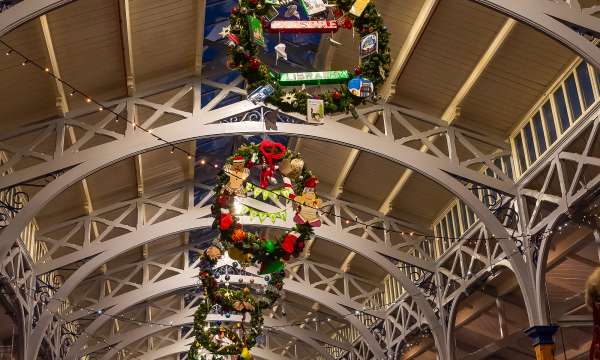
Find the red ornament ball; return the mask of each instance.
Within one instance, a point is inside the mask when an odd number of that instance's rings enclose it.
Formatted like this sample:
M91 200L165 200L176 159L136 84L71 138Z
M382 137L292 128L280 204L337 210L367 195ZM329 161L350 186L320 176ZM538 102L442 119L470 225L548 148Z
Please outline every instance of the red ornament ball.
M229 229L233 223L234 221L233 216L229 213L222 213L221 216L219 223L220 230L225 231Z
M239 8L236 6L232 8L231 11L232 14L238 14L239 12Z
M256 71L259 69L260 65L261 64L259 60L255 58L251 58L249 62L249 66L250 70Z
M258 2L258 0L249 0L249 3L252 5L256 5Z
M354 70L355 75L359 76L360 75L362 74L362 69L359 67L355 67Z
M336 91L332 93L332 98L337 101L341 99L341 93L338 91Z

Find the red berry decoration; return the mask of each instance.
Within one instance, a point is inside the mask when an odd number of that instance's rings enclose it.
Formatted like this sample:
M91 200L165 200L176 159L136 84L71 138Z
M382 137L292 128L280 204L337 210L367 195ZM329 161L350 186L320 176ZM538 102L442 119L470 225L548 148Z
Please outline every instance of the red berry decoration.
M341 98L341 93L338 91L336 91L332 93L332 98L336 101L340 100Z
M343 23L343 27L346 29L351 29L353 25L353 21L351 19L347 18L345 19L344 19Z
M217 203L220 207L224 208L227 207L229 199L230 198L226 195L219 195L217 198Z

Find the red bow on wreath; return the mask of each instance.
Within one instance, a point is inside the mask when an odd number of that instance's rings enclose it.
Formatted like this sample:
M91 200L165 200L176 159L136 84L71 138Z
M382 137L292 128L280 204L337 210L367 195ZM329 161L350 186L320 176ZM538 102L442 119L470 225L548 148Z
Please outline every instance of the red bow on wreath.
M285 154L287 149L283 144L267 140L263 140L259 145L259 149L267 161L268 167L261 172L260 179L260 187L265 188L269 185L268 179L273 176L275 168L274 160L278 160L282 158Z

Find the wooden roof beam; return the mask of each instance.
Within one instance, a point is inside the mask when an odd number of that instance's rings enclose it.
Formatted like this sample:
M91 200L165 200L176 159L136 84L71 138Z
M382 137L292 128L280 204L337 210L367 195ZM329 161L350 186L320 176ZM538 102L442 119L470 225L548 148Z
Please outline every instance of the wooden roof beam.
M205 0L194 0L197 7L196 11L197 15L196 20L196 45L194 57L194 74L200 78L203 64L203 48L204 32L205 18L206 4Z
M136 86L135 81L134 60L132 46L132 38L130 9L129 0L119 0L120 21L121 27L121 38L123 50L123 54L126 76L126 87L128 96L132 96L135 94Z
M39 19L41 27L43 40L45 45L47 58L50 63L50 69L55 76L54 80L57 97L56 101L57 107L63 116L69 112L70 108L65 94L65 90L62 82L58 80L61 76L60 68L54 46L49 23L46 15L42 15ZM93 211L93 205L88 184L86 178L81 181L81 188L83 199L84 207L87 214L91 214ZM68 137L72 145L75 144L77 140L73 127L67 127ZM100 234L96 223L92 222L92 230L96 237Z
M442 116L442 120L446 121L449 125L453 123L459 114L460 106L469 93L480 78L483 73L502 46L514 28L517 22L511 18L508 18L478 62L475 66L470 74L445 110ZM413 173L412 169L406 169L402 174L381 206L379 211L388 214L391 210L391 205L395 199L405 186ZM424 144L420 149L421 153L427 151L427 148Z

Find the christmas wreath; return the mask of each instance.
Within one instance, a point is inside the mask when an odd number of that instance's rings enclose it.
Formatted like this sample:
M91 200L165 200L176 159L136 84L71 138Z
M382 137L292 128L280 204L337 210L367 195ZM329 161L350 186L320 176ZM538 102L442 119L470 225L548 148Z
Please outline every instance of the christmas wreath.
M213 227L219 230L219 237L201 256L199 276L205 297L196 311L194 321L194 331L195 339L188 354L188 359L196 360L202 348L215 355L238 355L243 359L250 359L249 349L256 344L256 337L262 333L263 317L262 312L273 305L278 298L283 287L285 263L292 257L296 257L303 251L305 242L313 236L313 227L321 226L318 209L322 203L315 193L317 180L305 166L299 155L290 151L282 144L265 140L258 144L241 146L232 156L227 159L222 171L218 176L215 188L215 199L212 206L212 214L215 219ZM251 207L264 203L266 209L279 209L274 205L294 201L294 227L273 238L266 238L257 232L244 229L236 211L236 201L252 197ZM243 270L249 266L257 266L266 283L265 289L256 291L255 286L229 283L229 275L225 275L225 286L218 281L221 275L216 266L225 253L232 259L234 268ZM229 319L233 315L241 315L242 321L230 327L223 324L212 326L206 321L210 312L217 312ZM265 217L271 217L272 213L266 212ZM249 325L245 321L249 314L250 318Z
M299 0L309 20L289 20L290 17L300 18L296 4L287 0L240 0L239 5L231 9L230 24L221 34L227 37L229 53L228 66L232 69L238 69L247 81L250 100L266 101L285 111L303 112L305 108L310 120L313 116L318 119L326 113L354 111L354 107L365 102L366 98L374 98L379 88L388 76L391 59L389 44L389 32L375 6L367 0L336 0L327 4L320 0ZM277 73L259 59L259 52L266 45L262 31L279 32L334 32L340 29L351 29L360 35L360 64L351 70L304 73ZM304 88L285 91L284 86L333 84L340 84L336 88L312 95ZM277 58L287 59L285 44L280 43L275 48ZM284 16L285 20L277 20L281 15L280 6L288 4ZM355 77L351 79L351 72Z

